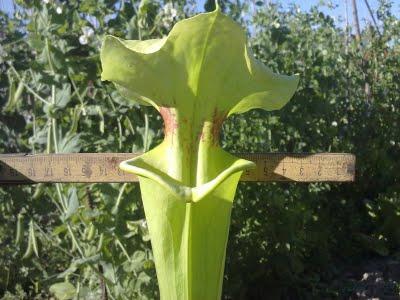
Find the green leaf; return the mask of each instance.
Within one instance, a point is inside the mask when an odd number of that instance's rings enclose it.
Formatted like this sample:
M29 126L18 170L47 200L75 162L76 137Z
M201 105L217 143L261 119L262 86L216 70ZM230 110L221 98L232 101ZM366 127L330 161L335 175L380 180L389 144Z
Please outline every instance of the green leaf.
M62 233L65 233L67 230L67 226L64 224L62 224L58 226L53 229L52 234L54 235L58 235Z
M79 268L88 264L92 264L96 263L100 261L101 257L99 254L97 254L95 255L83 258L73 260L70 265L66 270L61 273L57 275L57 278L64 278L70 274L75 272Z
M63 282L59 283L56 283L50 286L50 292L55 295L55 297L59 300L69 300L74 298L76 294L76 290L74 286L71 283L67 282Z
M70 188L68 192L68 203L67 210L64 217L64 220L68 220L70 217L76 213L79 207L79 203L77 193L76 188Z
M55 96L55 106L57 109L61 109L65 108L68 103L70 102L71 98L71 88L69 84L63 84L62 88L60 89L56 89Z
M37 50L42 50L45 46L45 44L43 40L41 35L39 35L36 33L30 33L29 36L28 42L31 47Z
M58 149L60 153L75 153L80 151L81 147L81 139L80 141L81 134L67 134L59 141L58 145Z
M143 251L135 251L132 257L131 261L131 265L132 271L136 271L140 270L143 266L143 264L146 259L146 253Z

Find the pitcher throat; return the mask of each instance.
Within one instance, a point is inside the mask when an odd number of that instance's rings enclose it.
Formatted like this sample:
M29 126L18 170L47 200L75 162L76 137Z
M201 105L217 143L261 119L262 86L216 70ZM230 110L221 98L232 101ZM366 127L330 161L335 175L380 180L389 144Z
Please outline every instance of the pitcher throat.
M220 150L219 143L219 137L222 124L226 116L226 113L219 112L215 109L208 117L201 118L195 114L191 118L187 117L188 114L180 113L177 109L169 107L160 107L159 111L163 118L164 122L164 132L165 136L163 144L168 162L168 169L166 173L184 185L193 187L200 185L212 179L213 176L218 174L210 174L209 161L214 152Z

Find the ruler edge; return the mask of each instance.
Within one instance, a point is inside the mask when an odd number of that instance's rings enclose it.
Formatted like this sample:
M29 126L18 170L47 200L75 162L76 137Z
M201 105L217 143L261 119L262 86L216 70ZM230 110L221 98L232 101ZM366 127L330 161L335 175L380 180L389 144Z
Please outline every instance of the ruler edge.
M67 156L74 155L72 156L83 155L92 155L96 156L107 155L112 155L116 156L121 155L131 155L135 156L142 155L148 152L126 153L128 152L103 152L99 153L93 152L73 152L71 153L40 153L36 154L28 153L0 153L0 159L3 157L20 157L43 156ZM355 154L351 153L344 152L337 153L339 152L318 152L314 153L310 152L256 152L252 153L246 152L231 152L225 151L233 155L239 156L260 155L284 155L289 156L294 155L309 156L320 155L343 156L341 155L347 156L351 156L355 159L356 158Z
M352 183L356 181L356 168L355 168L357 160L355 154L345 152L343 153L319 152L315 153L307 152L264 152L246 153L241 152L237 153L229 153L243 159L249 156L265 155L263 156L278 156L283 155L287 157L291 156L296 157L302 156L306 157L311 156L347 156L354 166L353 176L347 180L313 180L307 181L290 179L286 180L278 178L270 181L248 180L241 180L238 182L253 183L271 183L275 182L282 183L323 183L321 182L330 183ZM90 152L86 153L41 153L37 154L25 153L14 153L0 154L0 162L5 158L20 158L45 157L76 156L85 156L92 157L108 155L110 157L126 156L131 155L130 159L136 157L144 153L109 152L95 153ZM46 184L62 183L65 184L84 184L129 183L133 183L138 182L138 180L130 181L123 180L119 181L95 181L97 182L89 181L70 181L66 182L54 181L32 181L27 180L25 181L14 181L0 182L0 186L15 185L33 185L41 183Z

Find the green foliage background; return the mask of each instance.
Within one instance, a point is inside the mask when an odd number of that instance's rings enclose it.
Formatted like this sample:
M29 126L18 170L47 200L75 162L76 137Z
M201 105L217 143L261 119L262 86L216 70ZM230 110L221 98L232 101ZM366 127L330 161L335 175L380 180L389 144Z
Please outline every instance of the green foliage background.
M221 3L225 11L248 28L252 47L256 56L276 72L288 74L299 73L302 81L295 96L283 110L276 112L253 111L228 119L224 124L222 146L232 152L290 151L295 152L350 152L357 155L357 181L353 184L290 184L286 183L240 184L233 212L224 286L224 299L263 299L266 294L285 299L295 299L348 297L347 291L333 287L330 283L339 275L344 265L373 256L400 256L400 96L400 20L392 14L394 8L389 1L381 0L378 14L379 32L373 26L366 26L359 41L317 6L305 13L294 6L285 11L278 5L258 6L261 1L253 3L227 0ZM196 13L195 1L71 0L66 2L29 0L18 0L16 13L12 16L0 12L0 153L124 152L146 151L162 140L162 120L153 109L138 107L122 99L109 83L100 81L99 49L104 35L111 34L130 39L146 39L166 35L176 21ZM40 184L32 187L9 186L0 188L0 296L4 299L47 299L51 292L60 298L107 299L158 299L158 291L150 244L138 184L64 184L50 185ZM211 10L213 1L207 1L205 8Z

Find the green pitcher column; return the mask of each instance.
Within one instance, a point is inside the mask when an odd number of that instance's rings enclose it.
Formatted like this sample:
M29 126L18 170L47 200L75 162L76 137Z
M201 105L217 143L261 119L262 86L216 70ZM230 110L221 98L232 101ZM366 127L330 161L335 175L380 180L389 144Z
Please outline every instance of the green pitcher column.
M165 140L157 147L137 158L123 162L120 167L139 176L140 186L154 254L161 299L172 300L212 300L221 298L226 246L228 236L232 203L240 176L243 170L254 167L254 163L231 156L219 147L219 133L224 119L231 114L244 112L254 108L270 110L279 109L290 100L298 84L298 76L277 75L255 60L247 45L246 34L236 22L222 14L218 7L214 12L201 14L177 23L166 38L146 41L128 41L109 36L105 38L101 52L103 72L102 79L112 81L123 96L142 105L152 105L159 111L164 120Z

